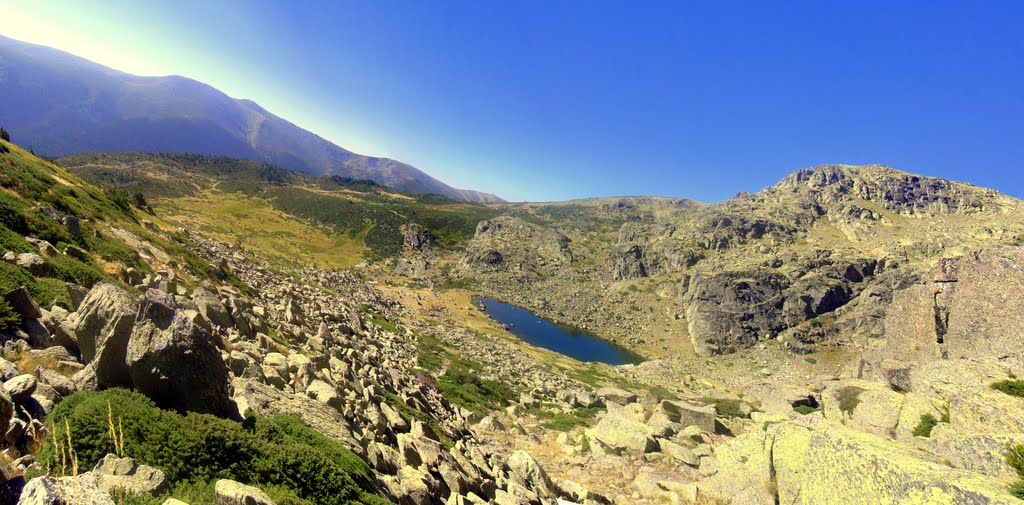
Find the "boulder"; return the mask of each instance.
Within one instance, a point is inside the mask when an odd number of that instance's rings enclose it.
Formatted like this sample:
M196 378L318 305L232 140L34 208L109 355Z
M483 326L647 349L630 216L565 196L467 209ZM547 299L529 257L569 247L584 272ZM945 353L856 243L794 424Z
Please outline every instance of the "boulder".
M25 287L21 286L10 291L4 294L4 298L16 313L27 319L39 319L44 315Z
M74 505L79 504L102 505L115 505L114 501L107 492L100 489L85 476L57 478L45 476L32 479L27 482L18 501L18 505Z
M669 419L683 426L695 426L703 431L711 433L715 432L715 427L716 411L714 406L710 405L698 405L683 401L669 401L667 400L660 403L661 409L668 415Z
M615 403L619 405L626 405L637 401L637 396L633 393L611 386L598 388L595 392L597 396L608 402Z
M35 391L37 386L37 380L33 375L27 374L21 374L9 380L4 383L4 388L8 392L15 403L22 404L27 402Z
M201 287L197 287L193 294L193 300L200 314L207 320L214 325L225 329L234 327L234 323L232 319L229 311L217 295Z
M54 268L53 264L34 253L22 253L17 255L15 262L16 265L26 270L34 276L39 277L51 276L54 272Z
M228 370L210 333L193 322L184 312L179 310L171 295L150 288L145 294L128 347L126 361L134 387L163 407L226 416L235 414L229 391Z
M422 472L410 466L404 466L398 473L398 486L395 493L398 498L401 505L432 505L432 501L429 487Z
M615 453L626 453L638 455L658 450L658 444L654 439L651 429L641 421L642 412L638 404L631 404L630 406L609 410L594 427L586 431L587 437L598 441Z
M276 505L262 490L255 487L242 484L233 480L221 479L215 483L215 492L217 499L217 505Z
M84 363L93 362L98 384L102 387L124 386L132 384L125 361L126 352L138 310L138 303L129 293L111 284L101 283L93 287L88 293L77 311L69 316L67 327L68 333L75 336L77 348L68 349L72 352L80 352Z
M123 489L131 493L151 495L157 494L166 487L167 481L161 470L145 465L138 464L134 459L126 457L118 457L112 454L108 454L100 460L90 473L96 485L101 489L108 492L117 489Z
M771 338L787 327L782 316L784 299L782 293L790 283L784 275L766 271L746 271L742 272L726 272L704 276L693 276L683 300L686 310L689 334L697 353L705 356L733 352L751 346L760 340Z
M530 454L523 450L516 450L508 459L505 466L510 480L519 484L543 497L550 497L554 495L555 491L554 485L547 474L533 458Z

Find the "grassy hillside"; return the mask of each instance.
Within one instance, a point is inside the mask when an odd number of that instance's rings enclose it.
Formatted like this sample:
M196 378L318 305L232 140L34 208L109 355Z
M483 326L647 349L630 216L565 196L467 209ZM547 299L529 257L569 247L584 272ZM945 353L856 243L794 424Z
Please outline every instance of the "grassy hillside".
M97 185L119 189L129 194L141 193L157 210L181 224L191 225L212 233L219 239L244 245L280 258L292 257L298 252L311 253L313 260L327 266L348 266L364 259L382 259L400 254L402 246L401 225L417 222L430 232L436 245L442 248L458 248L473 235L477 222L497 215L499 211L483 205L462 203L439 195L405 195L393 193L372 181L339 177L319 177L287 171L267 164L220 157L181 154L101 153L60 158L57 162L75 174ZM218 197L209 198L215 189Z

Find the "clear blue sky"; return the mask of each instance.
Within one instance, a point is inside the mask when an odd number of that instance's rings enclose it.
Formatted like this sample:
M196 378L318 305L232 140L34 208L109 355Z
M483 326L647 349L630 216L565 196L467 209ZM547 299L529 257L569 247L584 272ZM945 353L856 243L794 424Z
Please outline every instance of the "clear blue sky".
M349 149L406 161L451 184L497 193L509 199L548 200L601 195L658 194L714 201L771 184L793 169L824 163L880 163L910 171L977 183L1024 197L1024 2L796 1L779 2L423 1L256 1L0 0L0 33L64 49L132 73L185 75L208 83L236 97L253 99L272 111Z

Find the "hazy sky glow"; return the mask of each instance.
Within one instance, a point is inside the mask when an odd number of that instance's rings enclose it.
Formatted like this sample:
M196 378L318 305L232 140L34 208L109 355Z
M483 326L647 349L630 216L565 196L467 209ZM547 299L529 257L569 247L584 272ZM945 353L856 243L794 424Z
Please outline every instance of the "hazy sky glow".
M858 2L840 6L825 2L718 2L364 1L268 1L0 0L0 34L65 50L127 72L146 75L181 74L210 84L235 97L252 99L274 113L353 151L392 157L414 165L452 185L494 192L508 199L548 200L601 195L658 194L712 201L771 184L793 169L824 163L881 163L905 170L992 186L1021 198L1024 194L1024 2Z

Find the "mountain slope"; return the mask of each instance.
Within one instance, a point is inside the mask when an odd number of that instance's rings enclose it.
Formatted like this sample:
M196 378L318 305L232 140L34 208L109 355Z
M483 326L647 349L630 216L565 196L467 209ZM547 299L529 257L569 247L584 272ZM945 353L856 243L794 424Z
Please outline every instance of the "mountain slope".
M501 200L494 195L450 187L410 165L389 159L365 156L348 151L267 111L252 101L234 99L205 84L181 76L143 77L130 75L51 48L24 43L0 36L0 119L20 143L52 156L104 151L190 152L264 161L290 169L317 174L371 179L403 192L439 194L466 201L493 202Z

